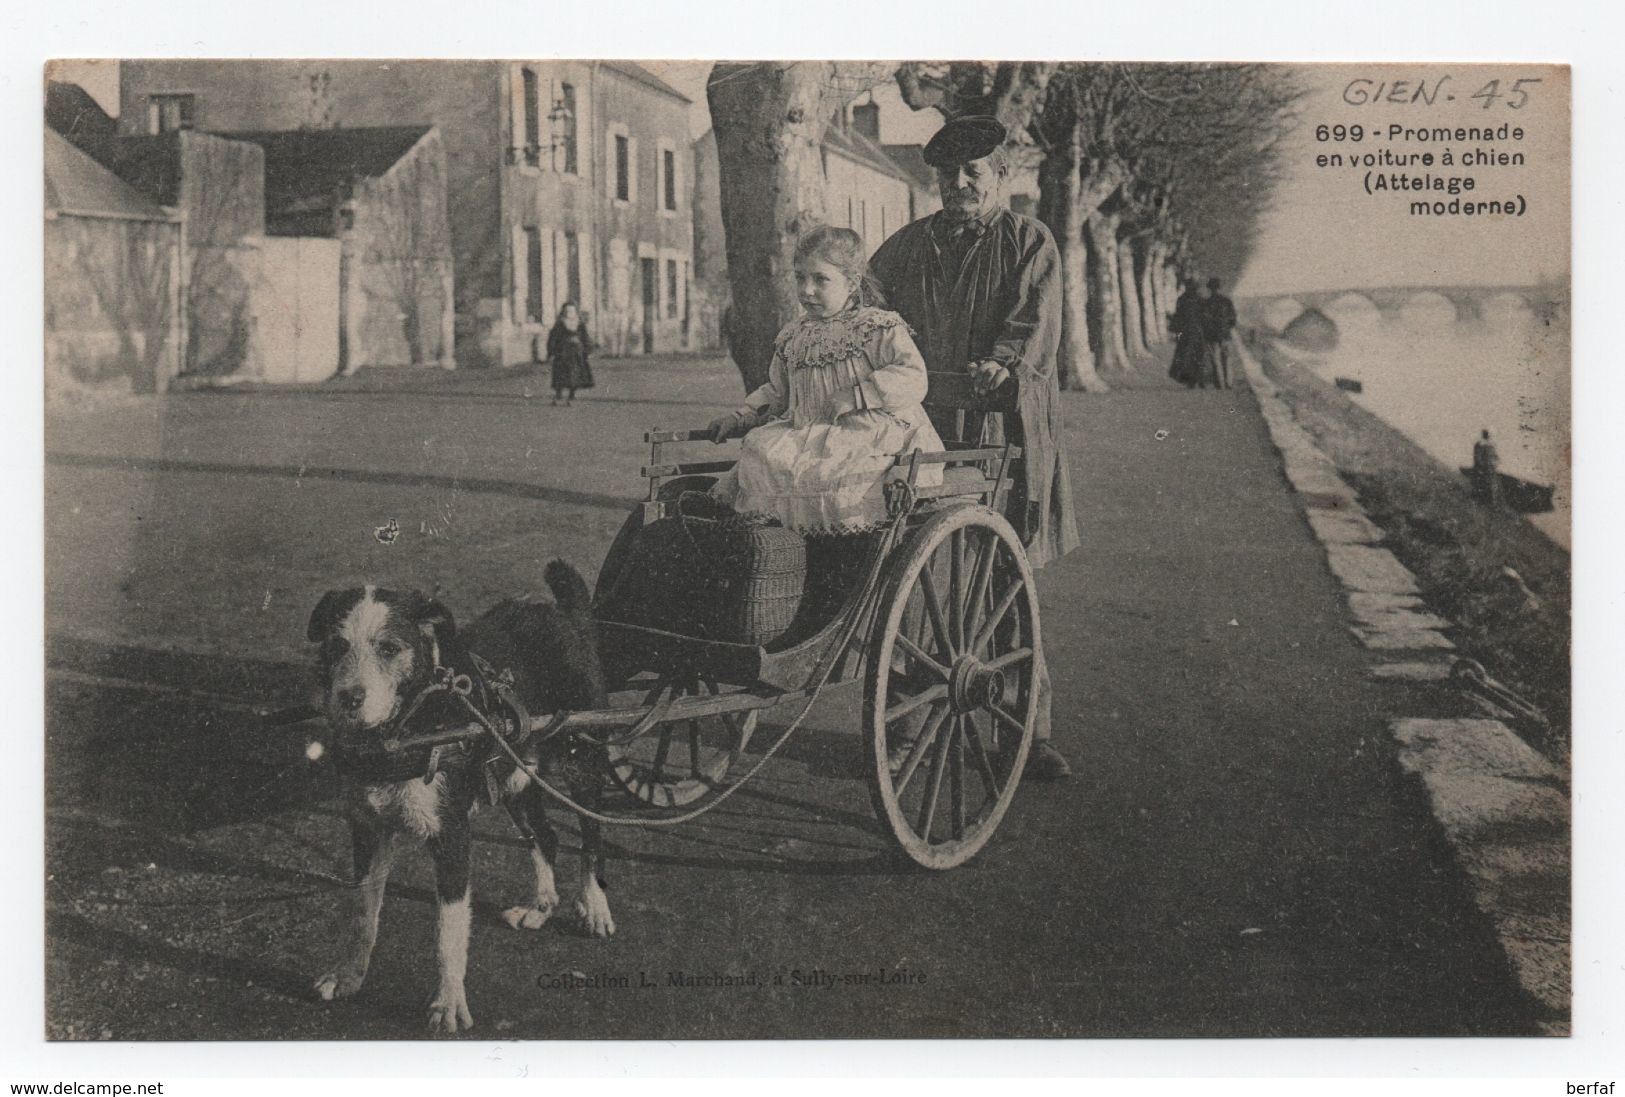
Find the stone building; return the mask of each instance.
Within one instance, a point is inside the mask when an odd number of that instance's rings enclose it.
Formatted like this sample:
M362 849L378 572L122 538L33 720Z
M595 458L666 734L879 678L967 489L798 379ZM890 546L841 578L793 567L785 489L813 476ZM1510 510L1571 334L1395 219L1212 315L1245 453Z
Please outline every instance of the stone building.
M878 138L878 107L871 104L853 107L826 130L822 151L826 190L826 206L829 223L853 229L863 238L867 253L872 254L887 237L912 220L913 197L910 175L888 155Z
M459 365L505 365L537 359L558 306L575 299L586 313L593 337L611 354L685 349L692 336L687 296L692 264L688 99L643 67L627 62L495 61L211 60L129 60L121 63L121 127L127 132L188 128L225 133L308 129L432 126L439 132L445 158L455 304L455 356Z
M337 241L339 248L335 292L338 318L336 353L339 373L367 367L454 366L454 267L448 218L447 163L439 131L425 126L232 133L233 139L264 151L264 230L269 237Z
M164 391L179 370L184 328L181 291L183 217L174 210L163 208L115 176L52 129L44 134L45 377L48 397L98 391L145 392Z
M148 136L79 137L77 143L113 173L154 202L177 213L185 224L181 296L186 335L178 376L193 378L258 375L261 363L257 359L252 287L257 277L259 243L265 232L262 151L253 145L197 132L180 131Z

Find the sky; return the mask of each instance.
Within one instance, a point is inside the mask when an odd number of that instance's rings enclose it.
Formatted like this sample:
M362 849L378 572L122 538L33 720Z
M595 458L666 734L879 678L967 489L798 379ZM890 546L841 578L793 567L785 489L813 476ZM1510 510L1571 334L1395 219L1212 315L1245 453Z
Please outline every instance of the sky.
M1518 68L1459 65L1297 65L1306 93L1287 152L1288 174L1235 292L1242 295L1401 284L1528 284L1567 273L1569 244L1568 169L1568 95L1566 70L1536 66ZM1467 197L1482 199L1522 193L1528 202L1525 217L1508 219L1473 217L1417 218L1407 212L1412 194L1366 194L1363 168L1316 167L1315 156L1322 152L1396 152L1461 150L1463 143L1388 141L1387 127L1480 126L1505 122L1524 126L1525 140L1493 143L1498 150L1523 152L1528 163L1523 168L1447 169L1442 167L1406 169L1441 175L1472 174L1480 188ZM923 144L941 123L937 112L908 109L893 82L879 85L872 94L881 107L881 137L885 143ZM656 61L645 63L692 100L690 124L696 138L710 126L704 88L711 62ZM60 77L79 82L111 112L117 112L117 62L64 62ZM1353 105L1344 100L1381 87L1391 95L1397 80L1407 81L1402 98L1413 99L1419 85L1433 101ZM1317 126L1363 124L1369 135L1359 143L1314 140ZM1540 78L1522 108L1512 109L1511 82L1529 74ZM1502 98L1488 102L1471 96L1497 78ZM1449 200L1450 195L1428 193L1427 198Z
M1397 285L1529 285L1545 278L1566 277L1569 267L1569 99L1567 69L1546 66L1396 65L1298 66L1307 90L1287 153L1289 172L1236 292L1240 294ZM1466 217L1426 218L1410 216L1409 203L1423 194L1366 194L1363 184L1366 168L1316 167L1318 152L1415 152L1471 149L1483 145L1526 155L1525 167L1384 169L1474 177L1478 188L1457 198L1488 199L1523 193L1528 211L1522 218ZM1504 124L1523 126L1524 141L1424 143L1386 140L1389 126L1431 129ZM1407 81L1400 97L1411 98L1421 80L1434 102L1349 104L1344 97L1358 99L1381 83L1390 96L1398 79ZM1369 136L1360 143L1316 142L1316 128L1361 124ZM1539 76L1520 109L1511 109L1513 81ZM1498 79L1499 100L1472 97ZM1427 199L1450 201L1451 195L1426 192Z

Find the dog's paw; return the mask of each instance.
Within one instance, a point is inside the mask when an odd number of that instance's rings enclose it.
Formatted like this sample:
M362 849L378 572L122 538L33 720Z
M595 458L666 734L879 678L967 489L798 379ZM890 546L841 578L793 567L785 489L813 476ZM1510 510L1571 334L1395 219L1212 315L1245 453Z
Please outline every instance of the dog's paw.
M348 966L337 971L324 974L313 982L312 991L320 1000L328 1001L350 997L359 991L364 981L365 973Z
M595 883L583 888L575 902L575 913L583 929L587 935L597 938L606 938L614 935L616 928L605 893Z
M468 1008L466 997L462 988L458 987L454 989L442 988L429 1005L428 1024L431 1034L455 1035L459 1030L471 1029L474 1023Z
M502 919L514 930L536 930L542 928L555 912L558 904L555 898L552 903L533 906L515 906L502 912Z

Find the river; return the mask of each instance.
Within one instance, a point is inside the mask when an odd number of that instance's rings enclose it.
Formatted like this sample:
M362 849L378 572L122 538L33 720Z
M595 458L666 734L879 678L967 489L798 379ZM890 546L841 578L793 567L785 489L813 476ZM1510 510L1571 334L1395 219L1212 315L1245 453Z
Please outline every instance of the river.
M1380 313L1365 297L1349 293L1322 309L1339 327L1339 347L1328 354L1303 358L1329 379L1344 378L1360 382L1362 391L1351 398L1402 432L1451 469L1472 464L1472 446L1481 429L1488 429L1497 447L1503 472L1555 488L1553 512L1528 518L1564 548L1570 545L1569 461L1570 401L1568 341L1564 332L1545 323L1518 294L1505 294L1486 300L1480 317L1458 319L1450 300L1435 294L1420 294L1396 315Z

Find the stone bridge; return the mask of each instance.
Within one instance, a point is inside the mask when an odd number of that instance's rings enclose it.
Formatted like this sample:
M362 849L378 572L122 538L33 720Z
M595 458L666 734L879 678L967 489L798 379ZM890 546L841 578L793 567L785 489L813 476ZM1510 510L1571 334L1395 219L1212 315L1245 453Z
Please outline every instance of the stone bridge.
M1567 301L1567 287L1543 285L1474 285L1468 286L1408 285L1307 291L1287 294L1250 296L1238 300L1238 309L1245 319L1279 330L1304 310L1312 307L1329 314L1371 311L1394 317L1409 309L1451 309L1458 320L1482 319L1488 312L1506 309L1528 309L1545 317Z

